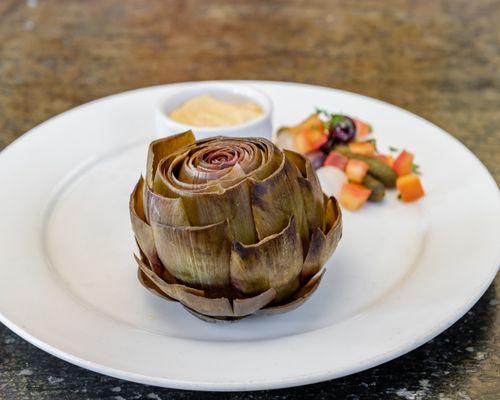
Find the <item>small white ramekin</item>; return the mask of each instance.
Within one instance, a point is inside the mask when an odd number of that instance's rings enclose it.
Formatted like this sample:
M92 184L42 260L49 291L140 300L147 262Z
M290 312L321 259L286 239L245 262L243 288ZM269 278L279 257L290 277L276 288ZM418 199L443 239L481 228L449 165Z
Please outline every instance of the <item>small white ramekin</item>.
M156 132L158 137L163 137L182 132L192 129L197 139L201 139L214 136L245 137L262 137L272 140L272 103L268 96L248 85L235 83L216 83L200 82L189 85L189 87L181 89L177 92L162 97L157 105L155 112L155 116ZM263 109L263 115L244 123L231 126L211 127L193 126L177 122L169 117L170 113L190 99L203 94L209 95L220 100L233 102L250 100L258 104Z

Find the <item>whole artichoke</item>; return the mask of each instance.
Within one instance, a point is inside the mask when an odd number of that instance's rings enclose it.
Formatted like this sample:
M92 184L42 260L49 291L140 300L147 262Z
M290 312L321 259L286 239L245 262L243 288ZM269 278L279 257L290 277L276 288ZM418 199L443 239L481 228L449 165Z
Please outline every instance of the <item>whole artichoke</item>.
M298 307L312 294L319 284L323 274L320 270L337 246L342 234L341 213L335 198L327 198L322 192L316 175L308 159L291 151L282 151L269 141L261 138L235 138L219 137L196 141L192 131L182 133L152 142L149 148L145 180L141 177L130 197L130 211L133 229L141 256L135 258L139 267L139 279L144 286L165 299L178 301L196 316L206 320L235 320L257 312L275 313L284 312Z

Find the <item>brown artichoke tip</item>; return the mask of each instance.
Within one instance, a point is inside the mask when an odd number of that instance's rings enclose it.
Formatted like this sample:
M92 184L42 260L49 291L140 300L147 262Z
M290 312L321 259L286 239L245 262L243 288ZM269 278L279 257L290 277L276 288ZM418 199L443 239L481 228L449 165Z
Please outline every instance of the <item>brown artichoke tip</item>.
M253 314L275 314L289 311L303 304L319 286L324 273L322 267L335 250L342 234L342 221L340 209L334 197L327 198L322 192L316 175L308 159L297 153L280 150L268 140L260 138L235 138L219 137L196 141L192 131L182 133L152 142L149 148L145 179L140 178L130 197L130 213L132 226L139 250L139 256L135 256L139 280L147 289L166 300L178 301L191 313L206 321L235 321Z

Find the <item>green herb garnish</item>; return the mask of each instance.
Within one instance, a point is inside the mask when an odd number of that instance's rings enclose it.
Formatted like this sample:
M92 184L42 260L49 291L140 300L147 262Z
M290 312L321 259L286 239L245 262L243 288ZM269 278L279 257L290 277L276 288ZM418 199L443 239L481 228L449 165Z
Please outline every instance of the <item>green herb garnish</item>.
M420 166L418 164L412 163L412 172L417 175L422 175L421 171L420 170Z
M328 119L325 123L327 127L328 128L332 126L335 126L341 123L346 117L345 115L339 114L335 114L331 113L324 109L318 108L320 107L315 107L315 112L318 116L322 116Z
M315 113L318 115L322 115L328 118L330 118L331 114L327 111L324 109L320 109L322 108L315 107Z
M329 123L328 121L329 126L334 126L338 124L344 120L344 116L343 115L335 114L331 114L330 119Z
M399 150L398 148L391 146L389 146L389 151L392 152L398 152Z

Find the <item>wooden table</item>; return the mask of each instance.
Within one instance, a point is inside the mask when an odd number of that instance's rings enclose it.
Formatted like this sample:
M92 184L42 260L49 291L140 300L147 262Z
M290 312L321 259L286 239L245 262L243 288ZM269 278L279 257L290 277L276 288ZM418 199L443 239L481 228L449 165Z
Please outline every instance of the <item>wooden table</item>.
M233 1L72 1L1 0L0 5L0 149L35 125L56 114L87 101L124 90L170 82L212 79L259 79L305 82L349 90L382 99L417 113L455 135L485 163L499 183L500 175L500 2L488 0L434 1ZM497 279L475 307L460 321L436 339L407 355L377 368L335 381L295 389L253 393L253 399L393 398L398 399L494 399L500 392L500 311ZM249 394L207 394L161 389L133 384L88 372L47 355L1 327L0 332L0 399L245 399Z

